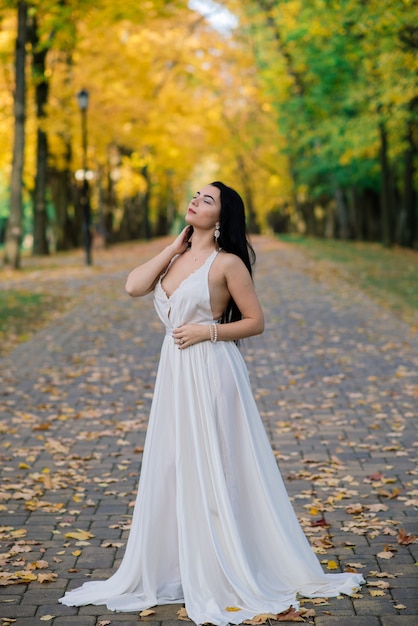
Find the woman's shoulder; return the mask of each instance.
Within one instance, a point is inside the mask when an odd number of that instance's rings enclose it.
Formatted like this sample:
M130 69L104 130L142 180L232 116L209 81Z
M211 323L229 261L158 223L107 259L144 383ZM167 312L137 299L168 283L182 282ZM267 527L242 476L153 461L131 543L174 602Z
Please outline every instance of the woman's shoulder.
M227 252L221 248L218 255L219 263L219 267L225 272L236 271L245 268L246 271L248 271L243 260L239 256L231 252Z

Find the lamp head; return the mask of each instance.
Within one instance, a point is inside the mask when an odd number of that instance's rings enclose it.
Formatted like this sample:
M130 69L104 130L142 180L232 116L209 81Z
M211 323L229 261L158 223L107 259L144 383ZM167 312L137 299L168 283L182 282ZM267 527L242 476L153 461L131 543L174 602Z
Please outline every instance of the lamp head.
M89 96L89 92L85 89L81 89L77 94L77 98L79 107L81 111L83 111L87 110L88 106Z

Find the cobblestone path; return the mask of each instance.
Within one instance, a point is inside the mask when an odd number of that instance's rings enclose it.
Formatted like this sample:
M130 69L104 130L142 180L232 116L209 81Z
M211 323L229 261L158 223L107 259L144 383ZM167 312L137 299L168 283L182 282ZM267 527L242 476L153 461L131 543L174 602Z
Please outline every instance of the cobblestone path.
M417 452L418 340L409 327L359 291L292 248L262 236L255 240L258 257L255 280L266 318L265 334L247 341L243 348L260 411L298 516L326 571L350 569L363 573L369 582L356 597L303 602L303 608L316 610L308 620L316 626L414 626L418 625L418 545L410 535L417 534L418 486ZM129 626L146 621L152 626L177 624L178 606L159 607L151 617L141 619L137 614L115 614L99 606L75 608L58 605L57 598L89 578L104 578L114 571L123 554L136 490L156 368L163 331L153 311L151 296L133 301L123 292L127 270L162 246L161 241L129 248L132 257L109 261L113 251L107 251L99 268L88 268L76 277L70 271L58 270L47 288L78 293L76 306L60 316L0 361L1 445L0 526L2 571L10 574L12 583L0 588L0 617L3 625L31 626L44 623L54 626ZM33 272L25 280L42 289L42 271Z

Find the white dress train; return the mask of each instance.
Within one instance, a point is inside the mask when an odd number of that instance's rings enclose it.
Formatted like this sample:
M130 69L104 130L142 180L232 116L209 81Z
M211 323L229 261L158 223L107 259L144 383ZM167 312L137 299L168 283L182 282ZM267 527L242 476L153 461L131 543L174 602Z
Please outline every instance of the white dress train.
M115 611L138 611L157 605L184 602L189 617L197 624L208 622L221 626L231 623L239 623L260 613L278 613L298 605L297 594L307 597L335 596L341 593L352 594L364 580L361 575L349 573L325 574L301 529L286 491L253 397L245 362L235 342L202 342L180 351L172 338L173 329L185 323L212 323L208 280L209 270L216 256L215 251L201 267L184 280L170 297L164 291L160 279L154 290L154 305L166 329L156 381L145 446L138 494L124 558L118 570L107 580L87 583L65 595L59 602L69 606L103 604Z

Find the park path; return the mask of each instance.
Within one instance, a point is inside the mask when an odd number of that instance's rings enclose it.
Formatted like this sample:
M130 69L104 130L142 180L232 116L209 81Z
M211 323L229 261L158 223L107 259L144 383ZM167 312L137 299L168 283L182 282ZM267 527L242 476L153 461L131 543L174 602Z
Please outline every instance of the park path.
M315 609L310 621L317 626L414 626L418 623L418 545L410 535L417 534L418 487L416 418L418 379L418 340L412 329L354 287L340 280L327 266L308 259L300 251L266 236L254 239L258 258L254 280L266 315L266 333L245 343L243 348L258 405L295 509L326 571L350 569L364 573L369 583L356 597L302 602L303 609ZM124 292L124 282L128 269L155 252L164 242L159 241L101 252L96 267L79 270L64 264L48 275L39 267L18 280L24 286L77 295L76 304L0 361L1 445L0 525L2 570L14 577L0 590L0 617L3 625L31 626L46 623L56 626L130 626L141 621L176 626L178 606L159 607L149 618L109 612L103 607L64 607L56 602L66 589L79 585L88 577L107 577L120 562L129 528L163 330L154 313L151 297L131 301Z

